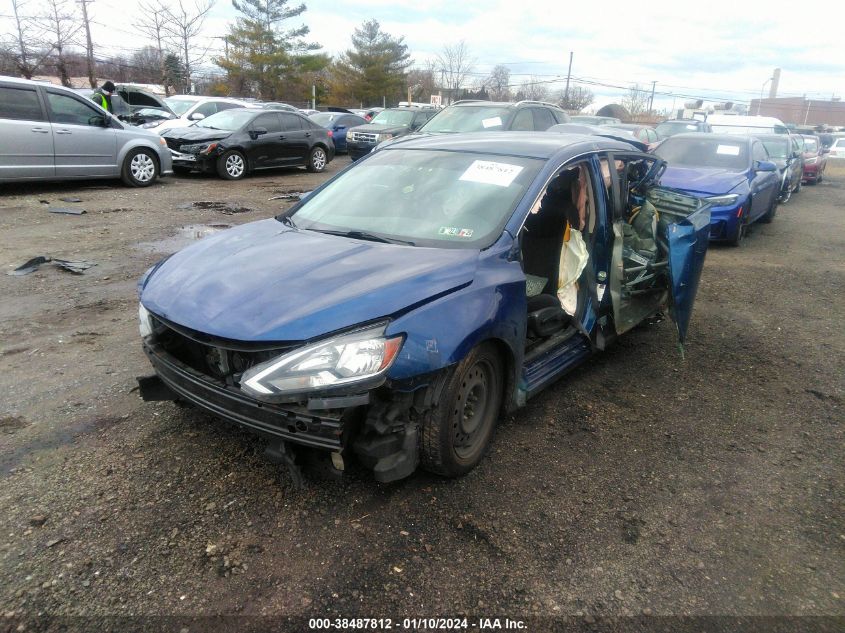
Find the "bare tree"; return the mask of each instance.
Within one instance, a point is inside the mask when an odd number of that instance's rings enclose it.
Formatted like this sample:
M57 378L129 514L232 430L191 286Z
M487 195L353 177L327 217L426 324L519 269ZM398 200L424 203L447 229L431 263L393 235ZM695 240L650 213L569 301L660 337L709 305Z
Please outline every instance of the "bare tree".
M510 71L506 66L500 65L496 65L491 71L490 75L484 80L483 84L493 101L509 101L511 96L509 84L510 80Z
M185 75L185 92L189 93L191 89L191 72L193 67L202 62L208 51L208 47L202 52L197 52L195 48L196 40L200 34L206 18L214 4L214 0L194 0L192 5L187 4L187 0L178 0L165 9L167 18L163 25L163 30L177 45L184 65Z
M88 4L92 4L94 0L77 0L81 7L82 19L82 23L85 31L86 41L86 66L89 83L91 88L93 89L97 88L96 81L94 59L94 47L92 39L90 26L91 22L91 18L88 11Z
M165 27L168 18L166 6L159 0L140 3L140 12L141 18L133 24L134 28L146 36L150 44L149 48L154 48L157 58L158 72L154 82L164 84L166 97L170 95L168 83L165 79L166 71L165 66L166 46L165 46L167 34Z
M471 57L469 49L465 42L462 40L456 44L446 45L436 59L435 68L441 75L441 81L449 91L451 97L455 97L474 67L475 59Z
M549 95L549 90L548 83L536 77L532 76L528 81L522 83L518 93L518 97L523 100L544 101L548 99Z
M631 116L635 116L644 113L648 110L650 95L650 91L645 89L641 88L639 84L636 84L630 88L628 93L621 101L621 105L628 111Z
M419 101L428 102L431 96L437 92L437 83L435 79L435 71L433 62L429 62L422 68L409 70L407 78L408 84L412 89L412 96L414 101Z
M43 17L43 21L48 40L54 52L54 63L62 85L71 88L70 76L68 71L67 58L68 48L74 45L76 38L82 29L82 25L75 14L72 7L68 5L67 0L46 0L47 11Z
M43 45L43 28L35 16L27 15L25 11L27 3L23 0L11 0L13 15L14 31L6 35L9 42L7 47L8 55L13 58L17 73L28 79L38 72L52 51L52 47ZM42 46L36 47L34 42L41 42Z
M567 95L564 91L560 91L558 95L559 104L562 109L574 112L579 112L589 105L594 101L594 95L592 91L582 86L571 86Z

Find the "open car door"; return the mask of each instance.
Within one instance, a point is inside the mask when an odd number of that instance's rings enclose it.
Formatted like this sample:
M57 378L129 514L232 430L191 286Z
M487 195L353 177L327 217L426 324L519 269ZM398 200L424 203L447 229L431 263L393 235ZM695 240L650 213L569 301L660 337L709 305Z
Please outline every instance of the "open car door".
M652 155L622 152L609 154L602 162L605 179L612 201L613 248L609 290L612 298L615 329L617 334L625 332L653 314L661 305L668 304L671 318L676 324L680 344L684 343L709 241L710 205L699 198L657 185L666 166L664 162Z

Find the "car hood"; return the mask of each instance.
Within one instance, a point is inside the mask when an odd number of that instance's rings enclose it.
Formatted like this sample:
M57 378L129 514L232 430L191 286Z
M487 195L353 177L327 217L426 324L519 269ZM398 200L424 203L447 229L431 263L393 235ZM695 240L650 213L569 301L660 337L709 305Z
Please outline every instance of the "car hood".
M716 168L703 168L675 167L669 166L661 177L660 184L666 187L697 193L714 195L728 193L744 181L746 178L745 173Z
M379 124L367 124L365 125L355 126L354 128L350 128L351 131L369 133L398 133L408 131L408 126L385 125Z
M345 328L401 313L472 282L480 253L476 250L423 248L370 242L289 228L274 219L245 224L201 240L167 259L147 278L141 293L141 301L149 311L177 324L209 335L242 341L304 341Z
M229 137L233 132L225 130L215 130L207 128L193 127L186 127L170 129L161 134L164 137L184 141L207 141L218 140Z

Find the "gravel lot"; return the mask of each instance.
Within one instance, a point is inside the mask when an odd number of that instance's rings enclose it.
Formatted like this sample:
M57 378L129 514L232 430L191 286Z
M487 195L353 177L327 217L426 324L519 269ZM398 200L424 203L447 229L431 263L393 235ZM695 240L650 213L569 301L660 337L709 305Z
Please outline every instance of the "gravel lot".
M234 184L205 176L169 178L143 191L103 182L4 187L0 192L0 263L6 271L37 255L97 262L81 276L47 265L27 277L0 275L0 631L36 627L38 616L257 615L374 617L449 616L573 616L579 623L626 615L820 615L840 618L814 622L832 627L845 624L845 461L843 457L843 397L845 393L845 166L830 165L824 183L806 187L780 210L772 225L759 225L741 248L710 247L684 359L678 353L670 320L639 328L501 423L490 455L470 476L450 482L421 472L397 484L381 485L357 470L342 481L314 477L305 491L294 490L285 472L264 459L262 441L196 411L165 403L142 403L133 390L136 376L151 373L138 341L136 279L155 261L209 230L272 216L291 203L270 197L311 189L326 177L297 170L267 173ZM48 213L48 206L84 207L88 213L76 216ZM326 172L335 173L349 161L341 156Z

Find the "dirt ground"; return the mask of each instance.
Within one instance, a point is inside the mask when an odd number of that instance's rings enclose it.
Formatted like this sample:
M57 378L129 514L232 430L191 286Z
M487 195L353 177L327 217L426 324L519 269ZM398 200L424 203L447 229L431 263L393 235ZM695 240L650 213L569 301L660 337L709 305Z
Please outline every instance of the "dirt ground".
M47 264L28 276L0 275L0 629L30 630L43 617L262 615L399 618L429 616L545 617L532 630L547 630L564 615L589 624L620 616L837 616L830 628L845 623L845 461L843 457L843 398L845 394L845 167L832 165L823 183L807 186L739 248L710 247L683 359L669 320L639 328L500 423L491 454L466 478L450 481L420 472L405 481L383 486L357 470L343 481L314 478L305 490L294 490L284 470L264 460L262 441L197 411L165 403L143 403L134 391L135 377L151 373L138 338L136 280L155 261L213 229L273 216L291 202L267 198L312 188L326 177L297 170L263 174L234 184L203 176L169 178L143 191L105 182L4 186L0 192L0 264L6 272L37 254L97 263L80 276ZM48 213L53 206L85 208L84 216ZM326 174L342 169L348 158L333 161Z

